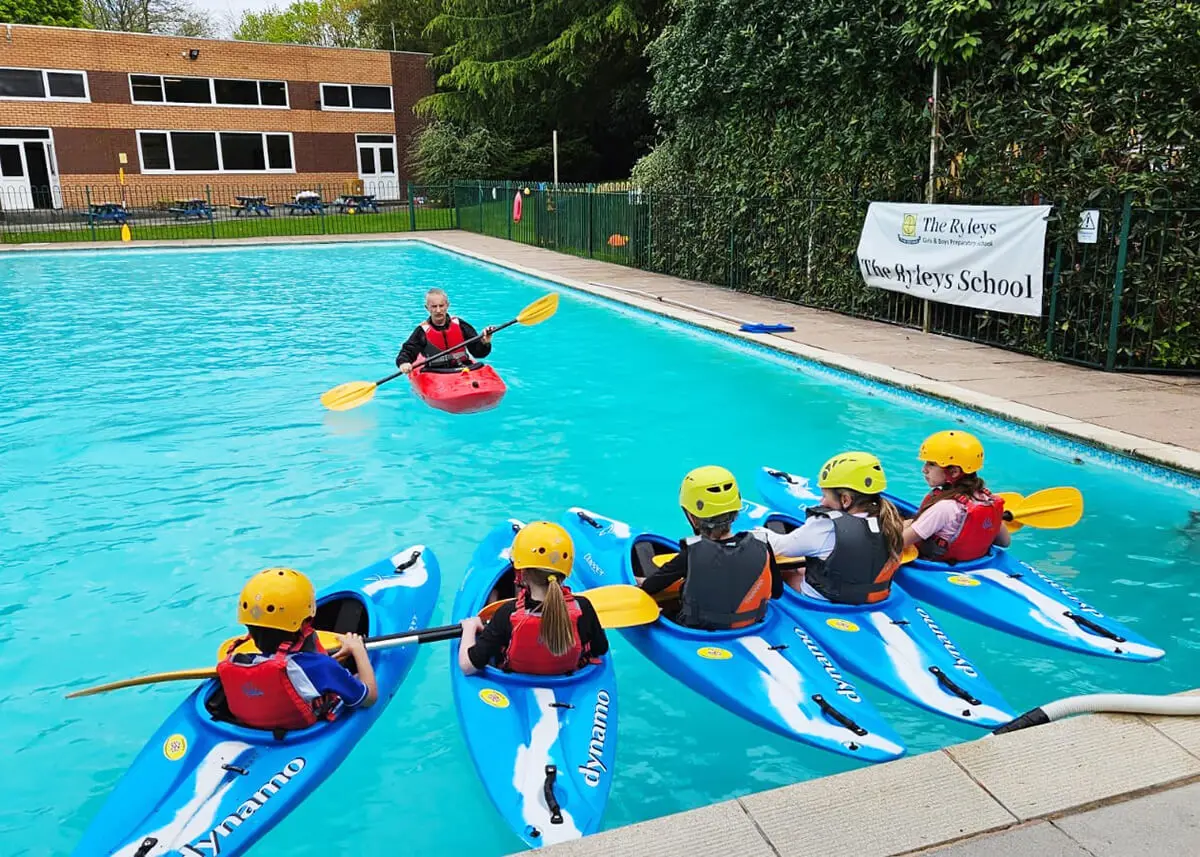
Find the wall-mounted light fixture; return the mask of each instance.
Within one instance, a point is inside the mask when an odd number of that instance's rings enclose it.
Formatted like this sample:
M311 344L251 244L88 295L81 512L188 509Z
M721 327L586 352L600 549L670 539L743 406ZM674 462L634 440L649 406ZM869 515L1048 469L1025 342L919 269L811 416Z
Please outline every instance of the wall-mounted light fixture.
M193 61L199 58L200 53L200 49L190 49L188 52L188 58Z

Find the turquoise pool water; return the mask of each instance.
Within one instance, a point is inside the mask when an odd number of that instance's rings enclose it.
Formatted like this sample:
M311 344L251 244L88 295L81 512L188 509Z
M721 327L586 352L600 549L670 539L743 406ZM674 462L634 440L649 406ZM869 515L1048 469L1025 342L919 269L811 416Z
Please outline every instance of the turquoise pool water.
M423 407L402 381L383 388L373 404L341 415L322 411L318 395L337 382L387 375L399 344L419 319L424 289L447 286L455 309L477 326L502 322L551 286L421 245L387 243L247 249L5 254L0 264L0 364L5 406L0 412L0 769L9 772L0 819L0 849L7 857L68 853L114 783L186 689L166 685L67 702L71 687L147 672L205 665L234 626L234 596L249 574L269 564L294 564L322 584L403 544L422 542L435 548L445 573L436 625L444 621L473 544L501 517L555 517L575 503L681 535L686 527L674 503L679 479L694 465L722 462L749 484L761 463L809 473L831 453L853 446L881 454L893 485L914 497L923 489L915 449L924 436L963 417L988 447L986 475L994 487L1025 492L1066 483L1084 491L1086 518L1071 531L1022 530L1013 540L1021 557L1060 577L1101 610L1137 628L1169 650L1162 663L1138 666L1061 653L941 614L938 620L1019 710L1068 694L1093 691L1172 692L1195 686L1200 660L1200 542L1181 531L1200 494L1189 480L765 353L758 349L566 291L551 322L498 333L494 361L511 388L499 410L457 418ZM490 806L471 766L452 707L445 648L422 651L412 674L379 723L328 782L258 848L297 857L325 857L332 842L346 852L499 855L520 847ZM621 705L618 768L606 825L617 826L853 766L750 726L670 680L615 635ZM897 727L914 753L984 734L929 716L860 682L860 688Z

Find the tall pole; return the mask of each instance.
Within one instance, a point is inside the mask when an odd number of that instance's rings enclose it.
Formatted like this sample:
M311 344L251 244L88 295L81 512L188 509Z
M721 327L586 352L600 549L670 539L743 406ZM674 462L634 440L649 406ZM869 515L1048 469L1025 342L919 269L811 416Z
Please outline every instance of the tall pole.
M928 181L926 191L926 202L932 205L935 201L935 176L937 156L938 140L939 77L939 67L935 62L933 69L932 96L930 101L931 119L930 147L929 160ZM931 331L931 302L925 298L923 305L923 332L927 334Z

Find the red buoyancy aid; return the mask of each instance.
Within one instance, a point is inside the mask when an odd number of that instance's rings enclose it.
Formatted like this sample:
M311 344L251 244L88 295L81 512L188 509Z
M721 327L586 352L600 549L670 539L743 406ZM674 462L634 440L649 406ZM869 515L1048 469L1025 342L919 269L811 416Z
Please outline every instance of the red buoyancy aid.
M1003 523L1004 507L1003 498L995 496L985 489L980 496L960 496L952 498L966 508L966 514L957 532L949 539L933 537L923 542L919 548L922 556L945 562L959 562L979 559L988 553ZM931 498L935 499L942 489L933 489L923 501L922 505Z
M526 607L527 590L522 587L516 596L516 608L511 617L512 632L502 665L504 669L520 673L539 675L563 675L574 671L585 661L579 630L579 622L582 611L568 588L563 587L563 593L572 623L574 639L573 645L561 655L555 655L539 640L541 613L529 611Z
M457 317L450 317L449 324L445 330L440 330L427 321L421 323L428 344L436 349L436 353L461 345L465 340L460 321ZM468 363L473 362L473 358L465 348L455 352L446 359L453 359Z
M225 693L230 713L241 723L252 728L271 730L299 730L313 725L323 717L332 720L337 697L332 695L311 701L305 699L297 692L288 675L287 667L289 655L301 652L310 637L318 652L325 652L311 626L307 624L297 641L282 644L273 656L252 664L234 662L235 650L242 640L237 641L231 648L229 657L217 665L217 674Z

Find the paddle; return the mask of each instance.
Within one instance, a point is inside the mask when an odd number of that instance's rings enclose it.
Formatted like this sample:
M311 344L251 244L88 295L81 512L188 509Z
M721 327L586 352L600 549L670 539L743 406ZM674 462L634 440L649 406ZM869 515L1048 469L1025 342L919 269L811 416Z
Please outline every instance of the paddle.
M651 623L658 618L659 610L653 599L637 587L625 583L597 588L582 594L592 603L604 628L620 628ZM67 693L67 699L88 696L125 688L165 682L208 679L216 676L216 667L201 668L158 673L116 681ZM461 623L437 627L396 633L365 639L365 647L370 651L414 644L422 644L458 638L462 633ZM486 622L502 604L512 600L488 604L479 615ZM328 653L336 656L339 650L335 649ZM230 641L225 641L221 649L228 646Z
M1000 494L1005 503L1005 521L1010 532L1014 532L1024 526L1046 529L1058 529L1073 526L1081 519L1083 511L1083 499L1080 491L1072 487L1058 487L1038 491L1026 498L1014 492Z
M355 381L344 383L329 390L321 396L320 402L328 409L336 411L345 411L361 406L373 398L376 390L379 386L404 374L398 371L375 382ZM520 312L516 318L493 329L492 334L516 324L530 326L538 324L554 315L557 309L559 297L557 293L551 293L533 302ZM481 339L484 334L479 334L474 337L425 359L426 365L453 352L461 350L467 345Z

